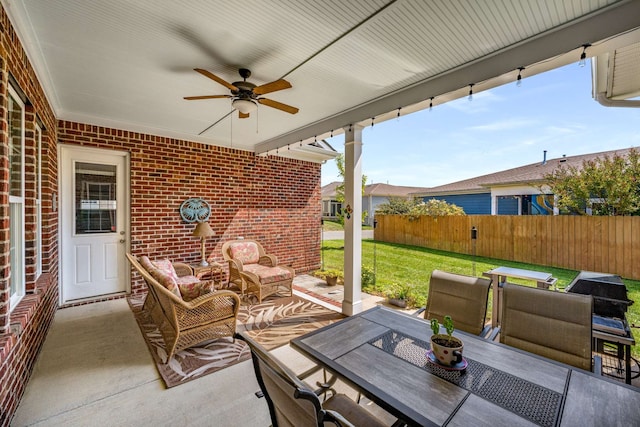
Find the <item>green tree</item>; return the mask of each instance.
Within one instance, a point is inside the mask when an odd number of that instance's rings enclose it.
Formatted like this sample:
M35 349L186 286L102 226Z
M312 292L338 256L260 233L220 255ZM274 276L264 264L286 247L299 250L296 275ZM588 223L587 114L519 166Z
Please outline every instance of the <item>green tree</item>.
M426 203L419 198L408 199L397 197L389 197L388 202L379 205L376 209L376 213L381 214L395 214L408 215L413 219L423 215L434 216L461 215L465 215L464 209L454 204L450 204L443 200L430 199Z
M614 215L637 215L640 211L640 153L632 148L625 157L614 153L613 157L605 156L588 161L584 161L580 167L561 165L543 178L557 199L557 206L562 213L586 215L591 208L591 215L609 216Z
M435 216L466 215L463 209L457 205L448 203L444 200L431 199L426 202L422 202L417 204L410 209L409 215L412 219L422 215Z
M345 199L344 189L345 169L344 158L344 154L340 153L335 159L341 181L339 185L336 188L336 201L342 204L343 208L340 213L338 217L340 223L344 225L344 222L346 214L344 207ZM362 174L362 192L364 193L365 188L367 180L366 175ZM364 221L368 215L368 212L364 211L362 213L362 221Z
M412 209L419 203L419 199L414 199L416 198L409 199L398 197L389 197L387 202L381 204L376 207L376 214L409 214Z

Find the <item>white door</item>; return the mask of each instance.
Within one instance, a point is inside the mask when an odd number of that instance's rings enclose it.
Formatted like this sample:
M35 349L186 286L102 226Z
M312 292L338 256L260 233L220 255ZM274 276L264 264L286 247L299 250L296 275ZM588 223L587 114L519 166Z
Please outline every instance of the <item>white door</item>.
M125 252L127 247L128 217L128 154L109 150L88 149L79 147L60 146L60 231L61 299L63 303L75 300L126 292L129 287Z

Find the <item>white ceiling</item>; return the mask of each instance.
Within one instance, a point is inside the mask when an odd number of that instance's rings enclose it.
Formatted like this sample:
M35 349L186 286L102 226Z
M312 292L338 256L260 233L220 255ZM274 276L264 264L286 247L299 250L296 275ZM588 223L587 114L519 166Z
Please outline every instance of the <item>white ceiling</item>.
M590 56L640 41L640 32L628 32L640 26L640 1L586 0L561 1L385 0L242 0L120 0L98 1L76 0L2 0L58 118L95 124L263 152L324 137L352 123L393 118L400 106L403 114L426 106L424 100L435 97L434 105L468 92L468 84L475 83L475 92L515 79L518 66L528 67L523 73L531 74L579 59L583 44L593 44L587 51ZM250 81L258 85L285 77L294 87L270 94L266 97L300 108L295 116L263 105L247 119L238 119L227 99L185 101L184 96L228 93L228 89L192 70L201 67L230 82L241 80L236 70L241 67L252 70ZM625 32L625 37L611 38Z

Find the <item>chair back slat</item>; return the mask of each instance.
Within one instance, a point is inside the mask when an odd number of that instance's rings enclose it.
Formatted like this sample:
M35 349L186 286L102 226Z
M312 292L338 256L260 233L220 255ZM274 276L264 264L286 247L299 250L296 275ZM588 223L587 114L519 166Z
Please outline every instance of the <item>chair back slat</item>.
M445 315L450 315L457 329L476 335L480 334L483 330L486 316L489 289L491 283L489 279L450 273L434 269L431 276L429 287L427 304L425 312L425 319L437 319L441 324Z
M238 336L248 344L251 350L256 377L269 406L273 427L314 427L322 425L318 419L318 414L322 409L319 398L301 382L291 370L284 366L267 352L257 343L246 334L240 332Z
M592 370L592 313L593 299L591 295L570 294L539 289L506 283L503 289L502 321L500 335L500 341L505 344L587 370Z

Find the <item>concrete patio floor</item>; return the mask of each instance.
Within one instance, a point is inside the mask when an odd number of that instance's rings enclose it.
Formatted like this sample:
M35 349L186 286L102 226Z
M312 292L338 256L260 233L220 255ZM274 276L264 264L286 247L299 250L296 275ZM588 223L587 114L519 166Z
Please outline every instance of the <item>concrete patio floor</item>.
M173 425L206 426L269 426L270 420L265 399L258 399L254 393L259 389L250 360L238 364L179 386L167 389L159 375L126 299L110 301L58 310L22 400L11 424L16 427L29 426L144 426ZM337 311L343 296L341 285L329 287L321 280L311 276L301 275L295 280L296 294ZM300 374L314 365L289 346L283 346L271 352L296 372ZM371 402L364 402L367 408L391 425L395 420ZM363 294L364 310L385 302L382 298ZM337 389L355 399L358 393L338 381ZM321 379L319 373L308 380L312 384ZM640 381L634 378L634 385L638 386Z
M159 375L126 299L110 301L58 310L20 405L12 421L11 426L156 426L160 425L219 426L267 426L271 424L265 398L258 399L254 393L259 390L250 360L238 364L179 386L167 389ZM301 373L314 365L287 345L271 351L296 372ZM358 393L339 382L338 389L355 399ZM388 415L369 403L378 416L388 418L388 425L395 421ZM316 298L319 303L336 310L336 306ZM318 378L309 378L311 385L322 378L318 372ZM308 297L298 291L299 296Z

